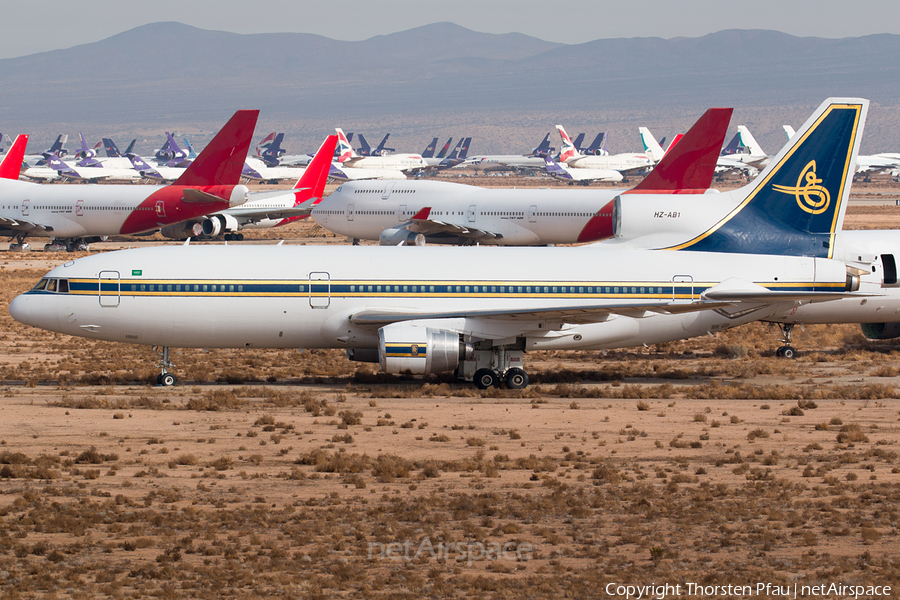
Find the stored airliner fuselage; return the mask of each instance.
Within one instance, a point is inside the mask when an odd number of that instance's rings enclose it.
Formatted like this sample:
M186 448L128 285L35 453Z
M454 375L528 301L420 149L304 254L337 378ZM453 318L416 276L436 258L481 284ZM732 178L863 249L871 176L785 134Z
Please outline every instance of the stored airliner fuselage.
M9 312L19 321L53 331L95 339L164 346L205 347L347 348L357 360L379 361L386 372L453 372L486 388L503 378L512 388L528 385L522 362L525 350L620 347L663 342L720 330L774 314L784 303L831 298L849 290L845 264L827 259L639 251L608 251L596 245L577 248L421 248L413 252L403 248L276 246L225 246L160 247L128 250L81 258L52 270L33 290L13 300Z

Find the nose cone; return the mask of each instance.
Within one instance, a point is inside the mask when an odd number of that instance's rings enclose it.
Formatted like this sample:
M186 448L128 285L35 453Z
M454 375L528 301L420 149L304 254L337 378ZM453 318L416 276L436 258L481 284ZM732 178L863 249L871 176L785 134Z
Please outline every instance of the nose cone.
M35 325L32 319L33 304L27 296L23 294L13 299L9 305L9 311L11 316L16 320L22 323L30 325Z

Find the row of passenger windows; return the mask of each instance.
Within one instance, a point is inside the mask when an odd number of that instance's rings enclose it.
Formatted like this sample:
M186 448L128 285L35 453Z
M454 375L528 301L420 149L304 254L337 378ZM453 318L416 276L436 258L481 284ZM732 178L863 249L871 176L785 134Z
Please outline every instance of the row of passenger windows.
M622 293L641 294L651 293L663 294L663 288L651 286L527 286L517 286L457 285L453 286L397 285L372 285L364 286L350 285L350 293L360 292L391 293L487 293L495 294L550 293L576 294L611 293L615 294Z
M183 291L188 292L243 292L244 285L206 284L130 284L131 291L148 291L152 292L156 291L179 292ZM305 286L300 286L302 292Z

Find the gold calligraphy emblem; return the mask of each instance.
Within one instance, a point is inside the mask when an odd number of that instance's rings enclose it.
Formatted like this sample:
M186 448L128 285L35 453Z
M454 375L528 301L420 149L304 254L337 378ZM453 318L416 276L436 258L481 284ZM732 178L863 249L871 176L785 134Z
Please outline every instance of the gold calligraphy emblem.
M794 195L799 207L804 211L815 215L820 214L828 209L830 202L830 195L827 189L820 185L823 181L816 176L816 163L813 159L805 167L798 178L797 185L793 187L789 186L774 185L773 189L779 192Z

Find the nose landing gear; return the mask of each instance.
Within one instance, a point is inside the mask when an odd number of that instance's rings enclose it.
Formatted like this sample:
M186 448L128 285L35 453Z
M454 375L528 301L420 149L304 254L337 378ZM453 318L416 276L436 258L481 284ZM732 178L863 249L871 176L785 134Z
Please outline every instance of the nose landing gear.
M157 349L159 347L154 347L154 349L160 358L159 366L161 370L161 374L157 378L157 385L166 387L173 386L177 381L177 379L173 373L168 372L168 368L174 368L175 364L169 361L170 350L169 347L162 347L161 352Z
M795 324L789 323L785 323L783 324L779 324L782 332L782 341L784 345L778 348L775 355L780 358L794 359L798 353L791 345L791 334Z

